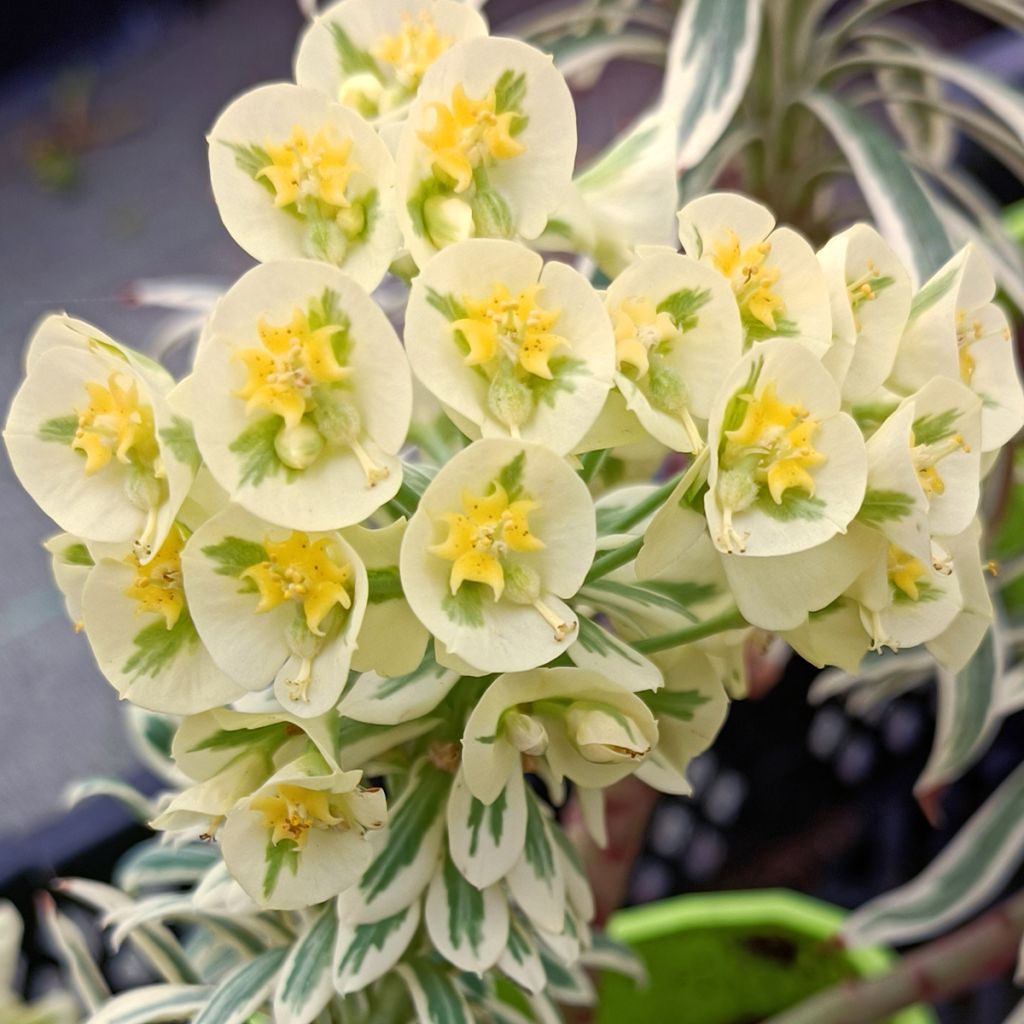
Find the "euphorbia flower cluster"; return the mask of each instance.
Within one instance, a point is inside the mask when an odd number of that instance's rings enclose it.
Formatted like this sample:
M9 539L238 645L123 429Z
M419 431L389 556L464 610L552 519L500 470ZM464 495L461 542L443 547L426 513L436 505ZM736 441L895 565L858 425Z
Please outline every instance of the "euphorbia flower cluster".
M173 753L188 784L167 802L154 827L221 842L225 864L252 908L305 909L338 896L336 989L343 995L371 985L414 953L421 920L432 947L457 971L500 970L541 1006L547 959L573 970L590 945L588 885L554 813L574 788L594 837L603 842L602 789L632 773L665 792L688 793L687 763L711 743L732 698L744 696L743 644L752 628L779 633L811 661L854 667L871 652L923 644L953 669L969 659L991 614L981 573L978 485L1024 417L1008 325L983 258L967 248L918 289L875 229L857 224L819 250L751 199L720 192L663 212L682 248L614 246L625 266L602 288L587 263L542 256L536 242L551 220L587 209L571 178L576 139L571 96L549 57L519 42L488 37L481 17L453 0L343 0L313 23L297 51L296 83L264 85L234 101L209 135L212 187L226 228L259 263L221 296L200 333L191 372L178 382L144 356L63 313L47 317L34 332L4 437L23 485L65 532L47 543L71 615L118 694L141 707L182 716ZM371 294L389 271L409 286L404 322L393 326Z

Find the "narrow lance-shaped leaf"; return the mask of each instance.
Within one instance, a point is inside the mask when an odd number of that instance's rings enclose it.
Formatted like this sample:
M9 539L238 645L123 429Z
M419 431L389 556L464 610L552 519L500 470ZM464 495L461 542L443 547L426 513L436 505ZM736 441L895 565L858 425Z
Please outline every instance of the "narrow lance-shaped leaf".
M911 172L898 149L882 128L864 114L849 107L833 96L818 91L804 101L829 132L847 160L880 230L904 262L913 269L918 285L929 278L953 255L949 240L937 213Z
M281 970L274 995L274 1019L277 1024L309 1024L325 1007L335 992L332 964L338 922L334 901L324 906L292 947Z
M746 89L757 53L762 17L762 0L693 0L682 5L669 50L662 112L677 125L679 142L678 158L681 166L689 167L699 162L718 140L729 123Z
M919 941L941 933L978 910L999 892L1024 858L1024 769L1022 765L1009 776L931 864L910 883L869 902L848 918L841 930L849 945L896 944Z
M915 794L930 815L935 811L929 806L943 787L961 776L987 749L1003 716L999 703L1002 671L1001 624L996 620L978 649L963 670L956 674L941 669L938 674L938 717L931 755L923 773L915 785Z
M287 953L287 949L276 949L264 952L252 960L245 962L226 976L215 989L209 1000L194 1020L192 1024L241 1024L267 1001L279 970Z
M420 922L420 903L416 902L392 916L378 921L356 925L348 924L344 895L338 903L337 915L339 919L333 965L336 990L343 995L360 991L392 969L406 950Z
M90 951L85 937L77 926L67 917L58 911L52 898L47 894L40 894L37 898L37 912L44 933L51 945L52 951L63 966L75 992L90 1012L95 1012L110 996L110 991Z
M419 1024L473 1024L473 1016L465 999L450 974L441 967L421 960L401 964L397 970L407 986L415 1008Z
M119 862L116 870L115 879L119 888L129 893L137 893L141 890L195 884L219 859L219 852L216 846L208 843L196 843L175 847L155 839L132 848Z
M190 1019L208 1000L211 990L208 986L158 984L145 986L127 991L106 1002L100 1010L89 1018L89 1024L159 1024L163 1022L175 1022Z

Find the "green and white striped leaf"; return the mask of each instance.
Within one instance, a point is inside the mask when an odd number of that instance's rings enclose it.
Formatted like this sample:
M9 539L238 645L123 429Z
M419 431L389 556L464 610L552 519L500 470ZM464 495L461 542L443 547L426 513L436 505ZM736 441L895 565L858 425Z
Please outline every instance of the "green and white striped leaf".
M77 781L68 787L65 793L65 802L70 808L85 800L95 797L106 797L115 800L128 810L138 822L146 824L156 816L157 811L153 802L133 787L119 779L104 777L92 777Z
M233 970L217 985L209 999L194 1020L192 1024L242 1024L268 1000L287 952L285 949L274 949L263 953Z
M626 944L617 941L601 930L592 933L591 947L582 954L581 963L591 970L610 971L630 978L639 985L645 985L648 979L647 970L640 956Z
M427 931L437 951L448 961L464 971L480 974L494 966L506 944L509 928L509 907L503 888L495 884L480 890L466 880L446 852L441 864L430 883L425 903L424 916Z
M928 867L910 883L869 902L849 917L842 928L842 934L849 945L890 944L896 945L923 940L941 933L979 910L999 893L1024 858L1024 766L1020 766L1008 777Z
M207 986L158 984L139 987L116 996L104 1004L100 1010L88 1018L86 1024L159 1024L163 1022L175 1022L190 1019L209 999L211 989Z
M344 912L344 897L341 897L337 908L338 926L333 961L334 986L341 995L358 992L391 970L403 955L418 928L420 917L420 905L418 901L393 916L376 922L354 925L349 923Z
M719 139L731 120L748 85L758 48L762 17L762 0L691 0L683 5L675 26L669 49L662 110L677 125L679 144L678 159L681 167L688 168L699 162Z
M409 990L420 1024L474 1024L473 1017L465 998L450 974L438 966L422 960L415 960L399 965L397 971Z
M559 862L566 881L566 891L568 904L583 921L591 921L595 913L595 907L593 891L579 852L559 822L550 822L549 833L557 846ZM589 792L579 786L576 791L582 805L586 800L584 793ZM604 791L596 791L603 815Z
M374 769L385 767L382 763L395 748L430 731L439 721L435 718L422 718L395 726L371 724L340 716L337 720L336 739L339 766L345 770L359 769L371 775L383 773Z
M527 823L523 854L507 877L508 888L516 902L533 923L552 932L561 931L565 917L566 899L566 881L547 817L548 813L536 795L527 789Z
M965 667L958 674L940 669L937 675L938 697L938 716L932 750L926 767L915 785L915 794L928 813L930 803L936 799L938 791L964 774L988 748L1003 717L1000 702L1004 658L1001 623L996 618L978 649Z
M540 953L546 976L546 993L559 1003L570 1006L592 1006L596 995L593 985L582 966L578 964L569 966L560 962L548 949L541 947Z
M335 901L323 906L291 948L279 975L273 1001L273 1011L276 1024L310 1024L325 1007L335 993L332 963L337 931L337 918Z
M517 917L513 916L508 935L507 945L498 960L498 968L521 987L532 993L542 992L546 984L546 975L537 944L529 931Z
M583 615L578 615L578 639L567 652L570 659L577 667L593 670L615 680L632 692L657 690L665 683L661 671L652 661L594 621Z
M244 921L198 910L194 905L190 892L151 897L110 913L107 918L115 927L111 940L116 949L140 925L152 922L162 922L171 920L192 922L206 927L224 941L250 955L261 953L268 944L267 926L259 924L256 918L248 918Z
M134 750L142 764L153 772L160 779L177 788L190 784L189 780L176 765L171 754L171 745L179 720L174 716L151 711L133 705L126 708L125 716L126 730Z
M417 899L429 883L439 860L445 830L445 803L452 780L452 775L435 768L428 760L420 762L402 795L389 811L387 827L374 835L374 859L357 886L350 891L360 904L353 919L360 923L389 917L404 909Z
M37 896L36 903L37 914L43 933L55 957L61 965L75 993L90 1012L96 1012L110 996L110 991L92 955L86 938L76 924L58 910L50 894L42 893Z
M118 863L114 876L120 889L133 894L145 889L194 885L220 858L219 850L215 845L208 843L192 843L181 846L171 846L157 838L132 848Z
M508 873L522 854L526 833L527 815L525 786L522 774L517 771L511 775L505 788L491 805L485 805L472 796L460 771L449 795L447 807L448 842L451 857L460 872L474 886L481 888L494 884Z
M953 254L947 234L936 212L894 143L880 126L863 113L850 107L831 95L817 91L803 101L829 132L848 162L859 187L880 231L910 270L918 285L929 279Z
M159 974L169 983L194 984L202 981L173 932L161 924L153 923L140 926L133 930L129 938L137 953ZM132 899L117 888L96 881L85 879L69 878L60 880L57 884L61 893L105 914L134 905Z
M341 715L359 722L392 726L414 720L434 710L448 694L459 678L458 673L437 664L432 645L428 645L423 661L415 670L402 676L386 677L373 672L363 673L345 694L338 711Z

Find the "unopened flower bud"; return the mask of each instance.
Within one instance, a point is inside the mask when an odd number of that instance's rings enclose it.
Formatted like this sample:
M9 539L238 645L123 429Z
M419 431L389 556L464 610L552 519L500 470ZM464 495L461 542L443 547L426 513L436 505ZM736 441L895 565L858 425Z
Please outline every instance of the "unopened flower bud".
M543 725L534 717L523 713L515 709L510 709L504 716L503 720L507 738L521 753L533 756L540 756L546 751L548 744L548 735Z
M488 406L497 420L509 427L519 427L528 420L534 409L534 396L528 385L517 377L514 372L503 367L492 380L488 392Z
M284 426L276 435L274 441L275 452L282 463L292 469L303 470L314 464L323 450L325 442L320 432L311 423L301 422L293 427Z
M622 713L601 705L578 702L570 706L566 714L566 727L570 738L582 757L594 764L609 764L640 760L650 751L650 745L637 727Z
M536 570L528 566L507 561L503 561L502 566L504 574L504 587L503 596L515 604L532 605L540 598L540 577Z
M313 416L320 434L328 441L341 445L349 445L358 438L362 430L362 419L358 410L351 399L337 389L325 389L318 389Z
M464 201L454 196L435 195L425 201L423 207L424 226L433 246L440 248L473 237L474 233L473 209Z
M380 80L373 73L366 72L349 76L338 88L338 102L355 110L363 117L369 119L377 117L380 111L380 102L384 89Z

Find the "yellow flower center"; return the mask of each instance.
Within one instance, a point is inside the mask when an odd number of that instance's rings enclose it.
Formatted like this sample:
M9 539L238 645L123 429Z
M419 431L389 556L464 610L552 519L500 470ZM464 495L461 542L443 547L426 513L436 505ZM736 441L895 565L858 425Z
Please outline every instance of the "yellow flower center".
M275 845L285 840L291 841L299 851L306 845L309 831L314 828L329 829L348 826L344 815L336 815L331 808L331 794L325 791L312 790L298 785L278 784L275 792L255 797L251 802L251 808L263 815L265 827L272 830L271 841Z
M990 337L1001 337L1008 342L1011 336L1009 330L1005 325L987 332L980 318L968 322L966 311L960 310L956 316L956 330L958 349L958 357L959 369L962 380L965 384L970 385L975 369L975 361L969 348L977 342Z
M525 499L510 502L505 489L496 482L490 494L478 498L468 491L462 493L463 513L446 513L441 518L448 524L449 533L444 542L430 547L430 552L453 563L449 579L450 592L455 595L465 580L486 584L492 589L495 601L500 599L505 587L505 571L501 560L509 552L530 552L542 549L545 544L530 531L527 515L539 507L537 502Z
M895 545L889 544L887 554L887 568L888 578L892 587L901 592L912 601L918 601L920 594L918 583L926 574L925 566L917 559Z
M732 229L726 229L724 236L713 248L712 257L716 269L730 281L742 314L760 322L771 331L777 328L776 316L782 316L785 312L785 304L773 289L779 278L779 269L764 266L771 251L771 242L764 241L741 250L738 237Z
M452 332L461 334L470 349L463 360L466 366L487 366L503 358L519 366L527 373L550 380L553 375L548 362L556 348L569 346L565 338L551 332L561 315L561 309L544 309L535 300L541 286L534 283L513 298L504 284L493 284L490 294L481 301L463 297L462 304L468 316L450 323Z
M279 542L265 541L267 560L251 566L242 573L242 577L252 579L257 586L260 598L256 611L266 612L288 601L301 603L307 629L316 636L324 636L320 625L336 605L346 610L351 607L352 598L349 592L353 579L352 566L335 558L329 538L312 541L304 532L294 531L287 540Z
M454 180L454 192L465 192L472 183L474 170L525 153L525 147L512 138L512 126L517 115L514 111L496 112L496 95L493 89L480 100L473 100L466 95L462 85L458 83L453 90L450 106L439 102L429 104L436 121L431 129L418 131L419 140L429 149L429 165Z
M236 393L238 397L247 400L247 413L261 407L283 418L289 428L298 425L307 409L315 386L340 382L351 375L351 368L340 364L333 346L333 338L345 328L338 324L328 324L315 328L311 327L307 314L296 308L289 323L276 327L261 319L257 328L262 347L239 350L234 356L246 366L248 378L243 388Z
M93 475L107 465L113 456L124 465L136 461L151 470L158 459L159 451L155 434L152 408L140 401L137 382L126 374L115 372L108 377L107 386L89 381L85 386L89 401L87 406L78 412L78 424L71 446L86 455L85 475Z
M174 525L158 551L148 563L142 565L135 554L128 555L124 560L136 573L136 580L123 593L137 602L137 614L163 614L167 629L173 629L186 606L182 582L180 555L185 543L185 538L178 527Z
M627 367L632 367L636 379L644 377L650 369L650 353L652 349L677 337L679 332L668 312L658 312L653 301L646 297L633 297L625 300L611 312L616 346L617 367L625 373Z
M926 497L941 496L945 491L945 484L938 470L938 465L944 458L958 451L969 452L970 448L961 435L957 433L933 443L918 444L911 430L911 455L917 477Z
M271 162L258 171L256 177L267 179L275 192L274 205L278 208L296 204L305 199L317 199L337 209L347 208L351 203L346 193L352 176L360 168L351 160L352 142L351 138L339 139L333 125L324 126L310 139L303 128L295 125L287 142L279 143L265 142L264 149Z
M410 14L403 13L401 26L398 33L392 36L387 35L381 36L371 52L377 60L393 69L397 81L410 92L415 91L424 73L452 44L453 38L439 34L428 11L422 10L414 21Z

